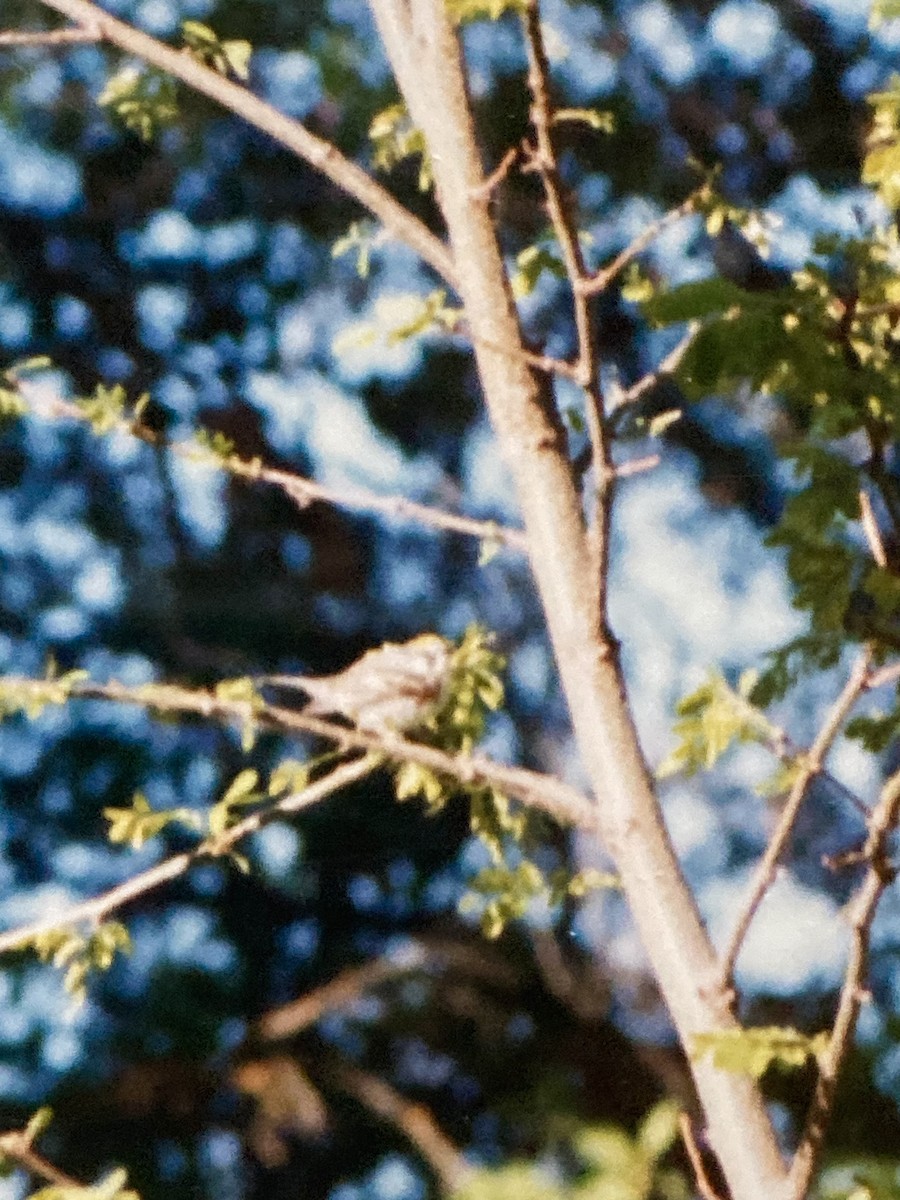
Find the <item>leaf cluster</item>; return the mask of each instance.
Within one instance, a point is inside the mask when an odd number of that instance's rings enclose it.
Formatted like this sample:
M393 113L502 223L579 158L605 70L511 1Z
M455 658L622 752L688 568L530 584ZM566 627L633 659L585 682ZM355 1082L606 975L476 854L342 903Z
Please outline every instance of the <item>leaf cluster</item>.
M734 743L770 743L777 738L778 732L751 699L757 680L756 672L743 672L735 689L721 674L713 672L701 686L678 702L676 709L679 719L673 727L678 743L656 770L657 778L666 778L683 771L689 775L712 768Z
M501 863L482 869L469 881L467 894L460 901L460 910L464 913L479 912L479 921L483 933L490 941L498 938L510 922L524 918L538 905L556 911L568 897L582 897L590 890L620 887L619 878L613 874L592 869L571 873L562 867L546 875L536 863L526 858L514 866Z
M668 290L640 280L640 302L647 317L658 326L696 321L701 327L678 367L678 379L690 400L698 401L711 394L740 394L747 386L772 397L781 407L794 436L779 437L775 449L788 462L794 480L780 519L767 544L783 549L796 605L809 615L809 633L776 652L754 698L768 701L783 694L804 670L832 664L847 638L859 638L887 651L900 648L900 588L896 561L875 568L861 524L860 492L871 492L880 511L900 512L900 491L883 463L900 417L900 284L895 273L900 240L892 227L857 238L821 237L814 243L816 257L793 276L791 286L750 293L727 279L709 278Z
M111 77L98 98L98 103L111 111L122 124L145 141L150 141L162 131L175 123L179 115L176 86L172 77L154 69L126 66Z
M190 20L182 23L182 33L185 45L196 60L223 75L233 74L242 81L247 81L249 74L249 62L253 49L251 43L245 40L229 40L221 41L212 29L199 22Z
M127 1172L119 1167L110 1172L96 1185L53 1185L43 1188L29 1196L26 1200L140 1200L138 1193L127 1186Z
M524 15L528 8L528 0L445 0L445 6L449 17L457 25L484 19L496 21L509 12Z
M810 1036L789 1027L767 1026L695 1034L691 1040L691 1056L696 1060L710 1054L716 1067L737 1074L747 1074L759 1080L771 1066L792 1071L803 1067L809 1059L818 1059L828 1048L829 1035L825 1032Z
M120 922L110 921L99 925L88 934L83 934L70 927L62 927L42 932L22 941L16 948L22 950L32 949L41 961L65 970L64 989L79 1004L85 999L87 978L92 970L108 971L118 953L131 953L131 940L126 928Z
M426 192L432 186L433 175L424 135L413 123L404 103L400 102L384 108L373 117L369 129L369 137L373 146L373 165L380 170L389 171L409 158L421 157L418 178L419 191Z
M578 1167L572 1181L560 1182L543 1178L537 1168L522 1162L513 1162L496 1169L484 1169L471 1174L462 1188L455 1193L453 1200L687 1200L692 1192L680 1171L662 1164L677 1138L679 1110L671 1101L662 1101L647 1114L632 1137L621 1128L608 1124L586 1127L573 1138L571 1147Z

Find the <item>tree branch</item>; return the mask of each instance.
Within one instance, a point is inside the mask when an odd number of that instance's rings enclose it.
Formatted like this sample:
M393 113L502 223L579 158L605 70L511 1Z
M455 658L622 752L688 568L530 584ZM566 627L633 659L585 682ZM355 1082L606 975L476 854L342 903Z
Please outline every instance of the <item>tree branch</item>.
M51 48L64 45L92 43L102 40L99 28L92 26L57 30L25 31L20 32L10 31L0 32L0 47L29 47L38 46Z
M605 267L598 271L582 285L586 293L592 295L604 291L615 278L657 238L666 228L694 212L701 201L709 195L709 185L704 183L692 193L680 204L650 224Z
M475 134L457 37L449 25L443 0L369 0L413 120L424 133L459 276L459 286L487 404L504 458L514 479L529 543L531 562L585 768L597 798L596 818L603 841L612 855L645 948L684 1045L695 1033L736 1028L725 994L716 991L717 962L695 903L681 872L659 808L628 705L615 642L607 627L605 605L592 564L598 560L587 538L581 500L567 455L566 435L545 384L521 359L522 336L489 204L483 193L485 178ZM707 1117L711 1143L724 1169L735 1200L776 1200L783 1195L787 1172L759 1089L750 1081L726 1075L705 1061L691 1064ZM404 59L404 41L417 66L412 76ZM507 346L505 355L491 347Z
M395 1089L376 1076L348 1064L334 1062L329 1071L329 1076L340 1089L353 1097L372 1113L394 1126L402 1132L437 1176L444 1194L451 1195L458 1190L470 1169L457 1147L442 1131L432 1115L424 1105L411 1102Z
M12 1161L23 1170L55 1187L64 1188L81 1189L87 1186L61 1171L51 1162L33 1148L33 1139L27 1130L16 1130L0 1133L0 1155Z
M366 172L342 154L335 146L311 133L301 123L286 116L245 88L199 62L189 54L172 48L143 32L113 17L89 0L40 0L44 5L67 17L81 27L98 29L103 39L174 77L228 109L310 164L380 220L391 235L406 243L452 287L456 288L456 270L447 246Z
M379 763L368 756L336 767L321 779L234 824L219 836L206 838L193 850L172 856L95 897L72 905L63 911L27 925L0 934L0 954L18 949L39 935L58 928L83 923L99 924L120 908L186 873L196 862L226 855L245 837L273 821L299 812L376 770Z
M881 898L896 876L896 868L890 863L891 839L900 818L900 771L887 779L869 823L869 833L862 857L870 865L851 908L852 945L838 1004L836 1017L828 1047L820 1061L820 1070L801 1141L791 1166L788 1195L794 1200L804 1200L816 1176L833 1110L840 1072L851 1048L861 1004L868 998L865 987L872 924Z
M158 449L164 449L180 457L219 469L238 479L251 483L258 480L278 488L302 509L315 500L341 508L378 513L390 518L500 544L519 553L527 553L527 542L523 531L505 526L495 521L475 519L451 513L399 496L386 496L358 487L333 488L295 473L265 466L258 458L246 459L236 454L220 455L194 441L173 441L134 420L123 418L114 425L116 431L133 436ZM76 403L58 398L46 399L38 388L19 381L18 389L32 406L32 410L52 418L58 416L91 425L90 415Z
M676 345L658 364L653 370L645 374L627 389L623 390L613 398L611 409L612 414L617 414L625 408L636 403L649 391L659 383L661 379L675 374L682 360L702 328L702 322L692 321L683 337Z
M598 827L597 807L587 796L553 777L523 768L503 766L481 754L450 754L392 733L381 735L350 728L294 710L263 703L225 699L211 691L170 684L153 684L129 687L114 681L106 684L75 682L67 692L71 697L133 704L162 713L190 713L201 718L240 726L252 725L283 734L311 734L336 744L341 750L373 752L394 760L415 762L467 785L487 784L547 814L561 824L596 832ZM47 681L10 676L0 678L0 683L35 696L36 703L45 703Z
M532 99L530 114L536 140L528 167L538 172L542 182L550 221L562 254L564 265L571 289L578 348L576 380L584 396L586 425L596 477L596 497L591 519L595 525L593 545L596 555L594 565L602 602L608 575L608 565L605 558L609 542L608 526L615 476L603 418L603 400L599 379L599 365L590 299L582 286L588 274L579 239L577 225L570 212L570 198L565 194L552 135L553 111L550 93L550 69L544 45L537 0L530 0L522 18L528 62L528 84Z
M775 830L761 859L722 958L720 984L727 991L733 990L736 963L750 926L766 893L774 882L777 866L786 848L811 781L824 771L825 762L851 711L868 686L868 674L873 654L867 649L856 661L844 686L828 713L822 727L806 754L802 755L802 767L794 780Z

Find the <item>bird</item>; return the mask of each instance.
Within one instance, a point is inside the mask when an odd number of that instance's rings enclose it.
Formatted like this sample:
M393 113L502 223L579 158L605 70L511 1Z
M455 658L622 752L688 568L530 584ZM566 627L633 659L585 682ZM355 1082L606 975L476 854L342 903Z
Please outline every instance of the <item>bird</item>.
M350 721L362 732L384 734L391 731L405 732L421 724L446 693L452 671L454 646L448 641L435 633L425 633L403 643L385 643L368 651L341 671L325 676L275 675L262 677L260 683L304 691L309 699L302 711L305 715L318 716L340 715Z

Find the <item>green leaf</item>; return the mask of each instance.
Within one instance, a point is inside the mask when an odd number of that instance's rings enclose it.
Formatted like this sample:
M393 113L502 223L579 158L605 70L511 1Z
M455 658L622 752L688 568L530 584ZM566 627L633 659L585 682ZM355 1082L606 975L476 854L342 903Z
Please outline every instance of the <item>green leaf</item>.
M495 1168L481 1168L467 1172L462 1186L453 1193L452 1200L566 1200L566 1193L530 1163L514 1161Z
M858 741L871 753L883 753L900 734L900 703L887 713L875 711L865 715L856 716L849 721L845 729L845 737Z
M394 776L395 795L398 801L404 801L410 799L421 799L427 804L431 812L437 812L443 807L450 793L447 783L432 769L414 762L404 762L397 769Z
M648 433L650 437L658 437L665 433L670 427L681 419L684 412L680 409L670 409L658 414L651 419L648 424Z
M678 1124L681 1107L673 1101L663 1101L654 1106L641 1122L637 1135L637 1143L648 1157L655 1161L661 1158L673 1145L678 1135Z
M488 536L480 540L479 545L478 566L482 567L486 566L499 554L503 547L502 541L498 538Z
M377 230L370 221L353 222L345 234L333 244L331 254L336 259L355 252L357 257L357 273L361 279L369 278L372 250L384 242L385 234L383 230Z
M249 60L253 51L252 43L242 40L220 41L212 29L196 21L183 21L182 32L185 44L195 58L204 65L208 66L223 75L233 74L242 80L247 80L249 72Z
M8 388L0 387L0 419L9 420L15 420L28 413L28 404L18 391Z
M30 1144L36 1141L48 1127L52 1121L53 1117L53 1110L48 1106L43 1106L36 1111L29 1120L24 1131L26 1141Z
M615 133L615 118L611 112L592 108L564 108L556 111L553 116L553 122L558 123L573 122L586 124L593 129L610 134Z
M332 351L338 357L359 348L370 346L382 339L389 347L429 332L453 332L461 319L463 310L447 304L447 292L440 288L425 297L411 293L405 293L381 296L375 303L375 321L358 323L339 333L333 340Z
M524 917L534 902L547 895L547 885L537 865L525 860L514 867L499 864L479 871L470 882L469 891L462 905L462 911L473 911L477 906L479 896L485 898L480 920L483 935L490 940L495 940L510 922Z
M199 830L201 826L199 815L183 807L169 810L153 811L144 793L136 792L129 808L108 807L103 810L103 815L109 823L108 840L114 844L126 844L137 850L170 824L177 823L193 830Z
M815 1059L827 1049L829 1039L827 1033L809 1036L789 1027L768 1026L693 1035L690 1049L691 1057L698 1060L710 1053L716 1067L732 1073L749 1075L759 1079L772 1064L787 1070L802 1068L810 1058Z
M777 733L765 716L748 698L754 682L753 677L742 678L742 691L733 689L721 675L712 672L706 682L694 692L679 701L676 710L681 719L673 726L678 743L656 770L657 778L664 779L682 771L689 775L711 768L734 743L769 742Z
M586 868L571 876L566 885L567 894L574 897L581 897L594 890L621 890L622 884L620 877L610 872L600 871L594 868Z
M174 123L178 116L175 84L171 76L150 69L144 70L130 66L124 68L110 79L98 99L99 105L109 108L124 125L146 141L150 141L162 129Z
M445 0L445 5L448 16L457 25L483 19L495 21L509 11L523 15L527 12L528 0Z
M43 963L51 962L55 967L65 968L64 989L79 1003L84 1000L86 979L92 969L108 970L117 953L131 953L131 940L126 928L119 922L111 921L99 925L87 936L68 926L44 931L20 942L17 949L33 949Z
M263 799L262 793L258 791L259 776L257 771L247 768L238 773L222 797L211 809L208 815L208 829L211 837L216 838L222 835L237 818L233 810L253 804Z
M234 441L220 431L210 432L204 429L199 429L194 436L194 441L199 448L215 459L223 466L227 468L230 460L234 457L236 448Z
M404 103L396 103L382 110L373 117L369 129L369 137L374 146L373 163L376 168L387 171L410 157L422 156L418 182L419 189L424 192L430 188L432 183L431 166L423 133L413 124Z
M565 279L566 275L565 268L556 250L543 245L532 245L521 251L516 258L517 269L512 276L511 285L514 295L520 299L533 293L542 275L546 273L560 279Z
M874 0L870 11L869 28L874 29L888 21L900 19L900 0Z
M301 792L308 787L310 779L310 764L289 758L281 761L271 774L268 787L268 796L274 797Z
M705 279L692 281L670 290L657 292L642 307L649 320L663 325L686 322L722 314L734 308L739 309L748 303L748 293L722 277L710 277ZM766 308L772 308L772 301L768 299L762 302Z

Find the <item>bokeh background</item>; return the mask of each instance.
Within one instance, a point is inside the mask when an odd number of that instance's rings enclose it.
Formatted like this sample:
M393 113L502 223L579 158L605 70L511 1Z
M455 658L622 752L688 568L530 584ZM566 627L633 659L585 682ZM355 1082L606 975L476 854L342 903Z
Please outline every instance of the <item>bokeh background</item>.
M13 1128L44 1102L57 1114L43 1145L61 1165L87 1179L122 1161L145 1199L319 1197L418 1200L436 1181L392 1123L377 1118L347 1083L350 1065L421 1103L473 1163L494 1164L516 1155L565 1169L565 1138L583 1123L633 1124L665 1092L683 1093L685 1072L620 899L610 893L530 918L488 943L457 905L484 858L459 807L430 818L370 784L255 838L250 878L210 865L124 914L136 947L73 1009L53 968L12 961L0 977L0 1126ZM375 252L368 280L331 248L361 214L332 187L257 132L184 92L178 124L144 144L95 103L120 56L92 45L55 49L0 49L0 366L43 353L55 363L41 385L63 396L90 394L99 381L151 396L145 419L173 439L217 431L269 464L515 523L517 516L463 338L430 336L398 344L343 336L380 320L386 303L436 286L409 251L388 242ZM494 629L508 658L509 709L492 724L487 748L499 757L582 780L526 566L507 552L480 566L478 544L317 504L300 509L275 489L239 483L122 436L102 439L72 422L26 418L0 432L0 670L42 675L48 661L131 683L165 679L204 685L254 672L335 670L372 645L433 629L455 637L474 619ZM851 234L878 212L858 178L870 92L886 80L900 52L896 26L868 33L866 0L577 3L542 3L560 98L614 113L614 136L566 125L564 167L599 264L698 184L692 160L721 165L724 194L780 218L772 246L779 266L800 266L819 230ZM661 450L661 466L624 484L616 517L613 615L648 756L655 764L670 746L673 704L715 663L733 674L801 630L778 555L763 545L788 485L770 446L771 414L750 397L707 397L652 447L633 429L623 457ZM138 710L84 702L0 725L0 922L11 927L101 890L184 843L171 833L137 853L108 847L101 811L143 789L155 807L207 806L247 762L237 733L198 722L159 723ZM347 0L286 5L264 0L117 0L108 10L167 40L190 18L254 45L249 86L366 164L371 117L396 98L365 4ZM852 841L854 821L824 788L814 795L793 862L765 904L740 966L748 1020L820 1028L827 1022L846 944L845 884L820 867L821 853ZM666 817L715 935L723 938L773 814L752 787L766 767L748 748L710 777L667 784ZM877 929L873 995L834 1129L836 1156L893 1155L900 1134L896 902L888 898ZM527 133L523 48L513 18L466 29L472 91L487 163ZM637 380L670 347L615 290L598 306L605 381L611 389ZM381 973L285 1042L259 1047L249 1032L259 1016L369 962ZM645 269L679 282L717 270L699 217L669 228L644 258ZM509 257L547 234L534 178L513 175L497 194L497 214ZM546 275L522 305L529 336L557 356L574 348L565 287ZM835 680L811 682L783 713L798 741L810 733ZM594 846L548 830L545 861L605 865ZM841 744L834 772L864 793L876 784L879 766ZM386 180L428 222L436 217L407 163ZM43 28L49 18L39 3L5 0L5 29ZM808 1078L774 1082L774 1108L787 1131ZM269 737L253 749L251 764L264 771L291 749ZM0 1183L3 1200L25 1194L23 1180ZM661 387L660 408L680 402Z

